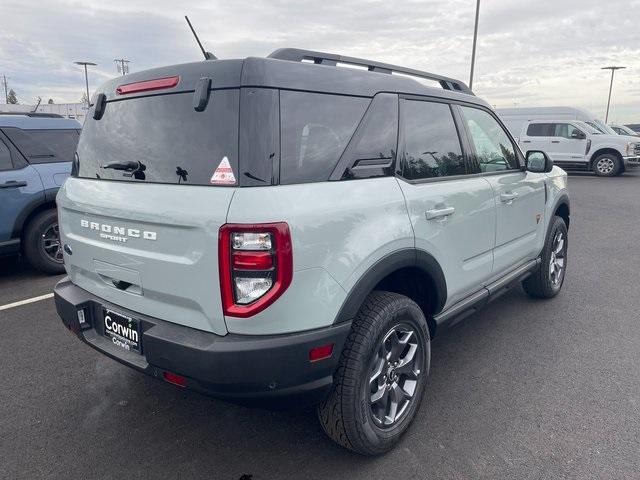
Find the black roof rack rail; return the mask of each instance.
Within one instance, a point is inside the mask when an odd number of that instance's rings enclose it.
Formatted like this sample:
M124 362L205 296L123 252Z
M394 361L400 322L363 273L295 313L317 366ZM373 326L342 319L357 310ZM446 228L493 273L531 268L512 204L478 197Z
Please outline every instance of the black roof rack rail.
M474 95L472 91L464 82L451 78L427 72L394 65L353 57L308 50L292 48L281 48L271 53L268 58L300 62L304 60L311 61L316 64L336 66L338 62L357 66L362 66L366 67L368 71L390 74L394 72L411 76L437 81L443 89Z
M4 112L0 111L0 115L21 115L30 117L53 118L65 118L61 115L53 113L33 112L17 112L13 111L9 112Z

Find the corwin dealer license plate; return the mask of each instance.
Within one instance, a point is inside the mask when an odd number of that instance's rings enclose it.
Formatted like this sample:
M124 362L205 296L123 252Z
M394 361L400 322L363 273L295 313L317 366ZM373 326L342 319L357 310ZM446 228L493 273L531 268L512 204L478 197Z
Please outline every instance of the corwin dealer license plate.
M132 318L105 308L103 309L104 329L105 336L111 339L113 344L128 351L134 351L141 354L140 341L140 330L138 320Z

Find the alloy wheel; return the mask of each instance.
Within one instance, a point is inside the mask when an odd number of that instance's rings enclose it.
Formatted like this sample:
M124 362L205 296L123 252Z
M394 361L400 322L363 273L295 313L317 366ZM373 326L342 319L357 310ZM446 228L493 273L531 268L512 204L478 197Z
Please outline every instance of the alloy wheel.
M550 258L549 267L550 280L554 287L560 285L564 274L566 259L566 242L563 232L557 232L552 243L552 250Z
M601 159L597 162L596 167L599 172L604 175L610 175L614 171L615 167L615 162L610 158L606 157Z
M43 232L41 239L41 247L49 259L50 259L57 263L63 263L63 254L61 246L58 223L53 223Z
M375 424L381 428L390 428L399 422L403 417L414 399L418 384L418 379L421 373L422 357L424 353L417 334L412 326L403 323L393 327L384 335L372 362L369 377L370 411Z

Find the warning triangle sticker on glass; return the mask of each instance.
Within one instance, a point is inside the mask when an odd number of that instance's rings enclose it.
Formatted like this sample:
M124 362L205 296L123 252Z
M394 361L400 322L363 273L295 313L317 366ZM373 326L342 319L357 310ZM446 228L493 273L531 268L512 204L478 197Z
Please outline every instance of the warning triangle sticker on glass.
M225 156L220 163L213 174L210 180L210 184L223 185L233 185L236 183L236 179L229 161L227 157Z

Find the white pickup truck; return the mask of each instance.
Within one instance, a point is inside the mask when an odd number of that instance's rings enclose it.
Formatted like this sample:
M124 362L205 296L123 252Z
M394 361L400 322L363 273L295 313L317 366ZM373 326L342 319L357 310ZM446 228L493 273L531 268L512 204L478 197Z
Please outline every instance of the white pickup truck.
M565 169L575 170L592 171L599 176L612 176L622 174L629 168L640 166L640 139L628 136L604 134L583 121L573 120L533 120L522 123L521 131L511 133L516 137L521 148L525 152L532 150L542 150L553 160L555 164Z

